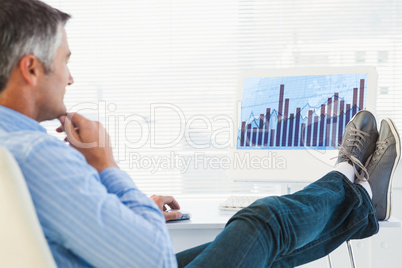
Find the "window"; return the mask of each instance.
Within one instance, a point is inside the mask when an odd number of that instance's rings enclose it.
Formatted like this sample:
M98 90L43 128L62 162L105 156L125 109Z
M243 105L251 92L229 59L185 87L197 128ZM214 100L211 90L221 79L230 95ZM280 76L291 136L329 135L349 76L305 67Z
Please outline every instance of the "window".
M378 63L387 63L388 61L388 51L379 51L378 54Z
M366 52L362 51L357 51L356 54L356 63L365 63L366 61Z
M380 87L380 93L381 95L385 95L388 94L388 87Z
M163 194L218 194L232 192L250 191L255 185L232 183L226 179L224 160L227 155L227 143L231 138L231 118L235 108L235 95L239 70L247 69L301 67L318 66L346 66L365 65L378 67L378 83L377 114L379 119L386 117L394 118L398 127L402 125L402 94L399 90L402 78L402 1L361 0L323 1L307 0L258 1L246 0L232 1L190 0L186 1L70 0L45 0L49 4L73 15L73 19L67 24L67 32L72 53L70 68L76 83L67 89L65 103L70 111L78 111L90 118L102 121L108 130L113 141L115 157L122 169L126 170L144 192ZM53 135L57 122L44 123ZM260 186L264 190L269 190L271 186Z

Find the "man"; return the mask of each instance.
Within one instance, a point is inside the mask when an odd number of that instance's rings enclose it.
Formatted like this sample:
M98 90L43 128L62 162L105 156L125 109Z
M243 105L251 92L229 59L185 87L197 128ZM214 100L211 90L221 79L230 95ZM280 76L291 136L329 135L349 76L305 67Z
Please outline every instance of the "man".
M223 231L213 242L185 251L176 256L164 221L181 217L179 213L163 212L166 204L172 208L180 208L173 197L154 196L151 200L140 192L127 174L119 169L113 158L108 136L101 124L86 119L78 114L67 114L63 101L66 86L74 82L67 66L70 53L64 26L70 16L52 8L37 0L0 0L0 146L4 146L13 154L20 166L26 180L44 233L57 264L62 267L173 267L177 266L202 267L290 267L303 264L326 255L346 240L368 237L378 232L378 219L387 219L390 214L390 192L392 176L400 156L400 143L397 131L391 120L383 120L378 134L375 118L370 112L360 111L347 126L342 142L342 147L335 170L297 193L280 197L269 197L261 199L232 217ZM61 124L58 132L65 132L70 146L47 134L39 122L59 117Z

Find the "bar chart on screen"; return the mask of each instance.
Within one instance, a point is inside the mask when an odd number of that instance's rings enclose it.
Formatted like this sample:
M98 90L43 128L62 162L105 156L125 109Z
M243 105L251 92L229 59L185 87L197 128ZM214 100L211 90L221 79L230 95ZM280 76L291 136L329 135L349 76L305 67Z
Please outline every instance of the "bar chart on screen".
M355 114L366 107L367 81L367 73L359 74L344 74L268 77L248 77L244 79L241 109L241 115L237 138L237 149L256 149L297 150L311 148L318 150L334 150L341 143L342 135L346 125Z

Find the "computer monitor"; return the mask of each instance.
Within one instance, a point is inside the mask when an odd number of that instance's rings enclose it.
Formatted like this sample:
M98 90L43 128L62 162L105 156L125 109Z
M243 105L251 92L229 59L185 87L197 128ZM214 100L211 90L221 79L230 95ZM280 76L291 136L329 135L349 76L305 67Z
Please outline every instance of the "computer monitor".
M311 182L320 178L334 167L338 153L337 147L341 144L342 135L346 125L359 110L366 109L375 114L375 101L377 82L377 74L374 67L354 67L326 68L308 68L243 71L239 77L236 108L237 114L235 118L237 125L235 143L230 153L231 159L231 167L228 171L228 178L234 181L249 181L256 182L260 181L279 182Z

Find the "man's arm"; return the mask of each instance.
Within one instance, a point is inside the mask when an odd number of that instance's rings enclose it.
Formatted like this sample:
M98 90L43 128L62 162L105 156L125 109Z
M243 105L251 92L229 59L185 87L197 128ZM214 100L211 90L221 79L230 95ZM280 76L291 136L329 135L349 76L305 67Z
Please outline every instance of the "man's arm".
M130 266L147 267L168 267L175 266L176 262L170 237L165 224L165 219L156 203L140 192L127 174L119 169L110 166L99 173L94 168L87 164L83 155L49 135L32 142L32 147L26 155L18 160L24 175L28 183L43 230L49 243L56 244L96 267L109 266L126 267Z
M93 166L102 176L102 171L111 167L119 168L114 160L109 136L101 123L89 120L77 113L70 113L59 118L62 125L56 130L59 132L65 132L67 136L66 139L70 144L74 148L83 154L90 165ZM172 209L181 209L178 203L172 196L152 196L152 198L164 214L166 221L178 219L183 215L179 212L166 212L166 204ZM113 192L119 196L121 196L121 192L124 192L127 186L121 181L117 190L115 186ZM111 183L102 179L102 183L106 186ZM121 198L123 203L125 198ZM116 183L112 179L112 183Z
M126 173L116 168L105 169L100 176L95 169L88 165L80 153L55 140L37 143L20 165L29 186L41 224L48 241L55 243L70 251L95 267L107 266L126 267L136 266L141 267L151 266L155 267L176 265L171 240L165 224L165 219L160 210L153 201L139 191ZM125 190L121 192L122 184Z

